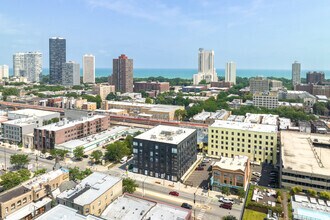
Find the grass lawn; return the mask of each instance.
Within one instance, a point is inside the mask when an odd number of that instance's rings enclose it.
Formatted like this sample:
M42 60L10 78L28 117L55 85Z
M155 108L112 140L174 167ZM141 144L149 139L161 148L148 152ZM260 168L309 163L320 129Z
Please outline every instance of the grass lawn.
M265 213L257 212L253 210L247 209L245 209L244 213L243 220L263 220L267 215Z

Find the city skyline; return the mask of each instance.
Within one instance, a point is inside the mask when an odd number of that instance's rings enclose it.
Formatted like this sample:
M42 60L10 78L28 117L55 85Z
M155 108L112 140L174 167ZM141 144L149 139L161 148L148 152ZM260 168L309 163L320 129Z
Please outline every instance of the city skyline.
M48 67L48 38L55 36L60 36L67 39L67 56L74 60L81 60L82 55L88 53L94 54L98 61L97 68L111 68L112 59L123 53L127 54L135 60L136 68L197 68L197 60L195 52L200 47L212 49L217 55L215 59L215 67L223 70L227 61L234 60L237 64L237 69L290 69L292 61L297 60L302 64L302 69L330 70L330 63L326 60L330 52L330 45L326 42L330 35L330 31L326 28L330 7L327 1L320 1L316 4L309 1L263 1L259 0L243 1L207 1L187 0L183 2L144 0L142 4L134 0L123 3L119 1L93 0L56 1L44 2L40 0L13 2L1 0L3 6L0 10L0 23L2 44L0 44L0 64L12 65L12 54L23 51L39 51L45 55L43 59L44 67ZM32 14L38 14L38 16L26 16ZM62 16L57 16L60 11Z

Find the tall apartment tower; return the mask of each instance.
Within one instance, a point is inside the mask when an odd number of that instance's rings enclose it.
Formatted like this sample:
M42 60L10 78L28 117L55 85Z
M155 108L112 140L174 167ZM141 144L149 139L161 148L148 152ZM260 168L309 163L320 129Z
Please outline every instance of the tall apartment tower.
M313 71L315 72L308 72L306 75L307 84L314 84L323 83L321 82L325 81L325 76L324 72L319 72Z
M62 85L67 86L80 85L80 67L79 63L75 63L74 61L68 61L70 62L63 63L62 66Z
M110 78L110 84L115 85L115 88L117 92L125 93L128 92L133 92L133 59L128 59L128 57L124 54L122 54L122 55L117 58L119 59L113 59L113 73L111 77Z
M83 83L95 83L95 56L90 54L85 54L83 57Z
M57 37L53 37L49 39L49 66L50 84L61 84L62 82L62 64L66 62L66 39Z
M225 77L225 82L230 82L234 84L236 84L236 64L233 62L228 62L227 64L226 62Z
M25 53L15 53L13 56L13 64L14 76L17 77L26 77L29 82L39 82L40 75L42 72L42 54L39 52L27 52Z
M4 78L9 78L9 66L7 65L0 65L0 80L2 80Z
M268 92L270 90L269 86L270 82L267 78L259 77L253 77L255 78L250 78L249 83L250 91L253 95L256 92Z
M25 53L15 53L13 56L13 75L16 77L22 76L24 73L23 74L24 68L24 59Z
M200 83L200 81L204 80L208 83L211 82L218 81L218 75L217 77L216 69L214 67L214 51L212 50L205 50L202 48L199 49L198 58L198 73L193 75L193 81L194 85L196 85Z
M300 84L301 84L301 76L300 78L301 70L301 64L296 61L292 64L292 82L293 86Z

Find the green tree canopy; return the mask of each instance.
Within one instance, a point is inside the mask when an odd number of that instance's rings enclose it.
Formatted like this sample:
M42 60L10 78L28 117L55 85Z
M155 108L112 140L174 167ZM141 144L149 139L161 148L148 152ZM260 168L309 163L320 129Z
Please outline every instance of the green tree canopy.
M92 171L91 170L87 168L85 170L79 171L81 170L77 167L73 167L75 168L69 168L69 176L70 180L77 181L77 180L81 180L85 178L91 174L92 174Z
M104 153L100 150L96 150L92 152L91 155L91 159L92 157L95 161L95 163L99 163L102 158L103 154Z
M118 161L125 156L130 154L130 150L127 145L124 141L117 141L107 146L105 156L105 158L111 161Z
M1 181L0 185L2 185L3 186L5 190L7 190L16 186L23 182L28 180L30 177L30 171L26 169L22 169L16 172L10 172L6 173L1 176Z
M74 157L78 160L81 160L83 158L84 154L84 147L82 146L78 146L80 147L76 147L73 151L73 153Z
M63 160L65 156L69 151L68 150L58 149L52 149L50 152L51 155L55 157L61 159L59 160Z
M41 168L43 169L39 169L34 172L34 177L37 176L44 174L48 171L47 170L46 168Z
M123 180L123 192L127 192L132 194L133 193L135 192L137 187L138 187L138 184L135 182L136 181L130 178L126 178L124 179Z
M25 166L29 163L30 159L29 160L28 155L22 154L15 154L10 156L10 163L16 167L17 168L21 168Z

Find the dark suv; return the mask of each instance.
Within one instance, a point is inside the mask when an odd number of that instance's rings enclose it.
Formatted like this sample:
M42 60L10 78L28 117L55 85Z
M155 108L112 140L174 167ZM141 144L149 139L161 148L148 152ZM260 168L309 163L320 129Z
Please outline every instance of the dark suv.
M231 210L232 208L232 204L230 203L223 203L219 206L222 208L228 209Z

